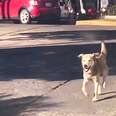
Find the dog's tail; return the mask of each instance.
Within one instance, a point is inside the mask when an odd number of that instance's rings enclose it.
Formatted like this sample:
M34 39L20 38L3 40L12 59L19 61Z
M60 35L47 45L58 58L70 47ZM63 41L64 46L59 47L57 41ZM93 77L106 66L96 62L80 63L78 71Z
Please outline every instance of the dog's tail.
M107 51L106 46L103 40L101 43L101 51L100 55L102 59L103 58L102 64L103 63L107 64L106 63L106 61ZM104 89L106 84L105 80L106 82L106 77L108 72L107 68L103 75L103 80L102 85Z
M103 40L101 43L101 50L100 54L101 56L104 55L106 56L107 55L107 51L106 46Z

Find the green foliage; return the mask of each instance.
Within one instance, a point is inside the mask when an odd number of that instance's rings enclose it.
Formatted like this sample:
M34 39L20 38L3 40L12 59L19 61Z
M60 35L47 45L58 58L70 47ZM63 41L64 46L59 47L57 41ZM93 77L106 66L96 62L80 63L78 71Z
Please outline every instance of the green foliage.
M113 5L109 7L108 7L107 11L107 15L116 15L116 4L114 5Z

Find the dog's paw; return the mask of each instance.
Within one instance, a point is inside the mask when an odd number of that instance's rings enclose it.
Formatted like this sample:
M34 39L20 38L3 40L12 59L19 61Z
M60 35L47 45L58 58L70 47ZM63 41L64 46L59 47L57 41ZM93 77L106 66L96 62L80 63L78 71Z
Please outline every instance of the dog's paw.
M104 81L103 86L104 90L106 87L106 83Z
M87 92L84 92L82 91L85 97L88 97L89 96Z
M98 95L103 95L101 94L103 93L98 91Z
M89 96L88 93L83 93L85 97L88 97Z
M88 97L89 96L87 92L82 88L82 92L84 95L84 96Z
M92 101L95 102L99 100L95 97L93 97Z

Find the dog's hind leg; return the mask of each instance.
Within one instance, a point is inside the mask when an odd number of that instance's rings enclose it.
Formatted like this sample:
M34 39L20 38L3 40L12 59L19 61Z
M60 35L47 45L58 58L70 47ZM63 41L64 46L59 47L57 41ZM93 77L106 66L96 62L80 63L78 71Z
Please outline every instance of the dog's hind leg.
M98 86L98 94L99 96L102 92L101 89L102 87L100 83Z
M102 87L105 88L106 88L106 78L108 74L108 71L104 71L103 74L102 79L103 77L102 83Z

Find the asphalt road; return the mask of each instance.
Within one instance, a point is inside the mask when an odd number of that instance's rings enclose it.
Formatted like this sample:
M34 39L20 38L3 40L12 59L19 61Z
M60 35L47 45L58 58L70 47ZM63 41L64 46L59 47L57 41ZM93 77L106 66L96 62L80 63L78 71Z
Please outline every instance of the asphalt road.
M115 31L113 28L101 27L87 27L89 26L76 27L72 25L26 25L19 25L1 24L0 32L1 36L0 47L0 89L1 87L0 96L0 115L5 116L41 116L73 116L77 116L78 113L81 116L93 116L95 113L95 116L110 116L105 114L109 113L115 116L115 110L116 106L115 102L116 94L115 86L116 66L116 53L115 55L116 43L115 39L116 37ZM106 94L105 98L101 98L101 102L95 105L82 96L80 91L82 79L82 72L80 64L80 60L76 56L81 53L98 52L100 49L100 41L105 39L108 53L109 77L114 77L109 81L113 84L108 91ZM49 114L43 113L47 111L53 112L51 111L61 112L61 114L56 113L47 115ZM111 94L108 97L108 92ZM9 31L3 31L7 29ZM92 111L90 110L92 107ZM42 114L39 112L43 112ZM68 90L70 93L69 95Z
M5 49L1 49L0 52L0 74L3 80L19 78L29 78L34 79L32 78L43 79L52 81L56 80L55 81L67 80L78 79L82 78L80 65L80 61L77 57L78 54L83 53L99 52L100 48L100 44L92 44L90 45L67 45L57 46L35 47L23 48ZM116 53L115 55L116 44L114 43L109 43L107 44L108 52L108 62L110 69L110 73L111 75L115 75L116 69Z
M66 45L73 45L82 44L82 42L88 43L89 44L90 42L94 42L102 40L107 40L107 42L115 42L115 29L116 29L113 25L113 27L105 26L85 26L71 25L47 24L32 24L28 25L14 24L4 23L6 24L1 23L3 24L0 24L0 47L1 49L10 48L15 48L30 47L43 46L47 46Z
M52 116L50 115L57 116L77 116L77 114L80 116L110 116L108 115L115 116L116 100L115 80L116 76L116 56L115 52L116 46L115 44L106 44L109 52L108 58L108 62L110 71L108 78L109 82L108 87L104 92L104 94L100 97L100 101L98 103L92 104L91 100L92 94L89 99L84 97L81 92L82 76L81 70L80 61L76 56L81 53L86 53L95 51L99 51L100 44L94 44L96 45L90 44L92 45L73 45L57 46L53 46L26 48L2 49L0 51L0 89L1 87L0 94L0 115L7 116L30 116L34 115L41 116Z
M0 36L1 34L0 43L1 53L0 55L2 60L1 61L1 67L3 67L4 68L0 68L2 73L5 74L5 77L14 78L20 77L21 78L27 77L30 78L38 78L38 75L43 75L39 77L41 77L47 79L47 78L52 80L56 79L57 80L63 79L62 80L81 78L80 67L79 59L77 59L77 55L84 52L84 53L98 51L100 50L100 42L101 40L105 40L107 42L107 46L109 51L108 63L112 66L112 64L116 64L115 61L115 52L116 36L116 32L113 28L115 27L101 27L91 26L93 27L79 26L79 27L72 25L41 25L37 24L37 25L34 24L30 25L10 24L4 23L6 24L0 24ZM115 73L115 68L111 68L111 73ZM18 76L16 77L15 75L19 75L19 77ZM8 49L10 48L15 48L13 49ZM8 69L9 71L6 70ZM26 72L24 71L27 70Z

